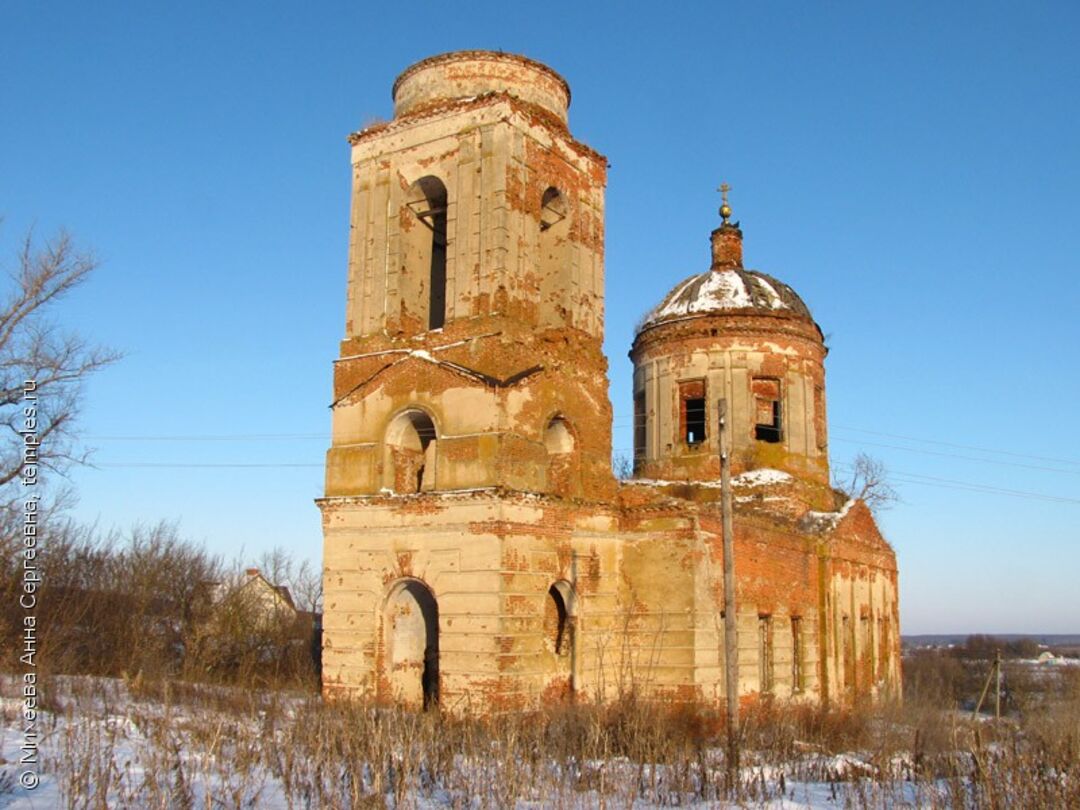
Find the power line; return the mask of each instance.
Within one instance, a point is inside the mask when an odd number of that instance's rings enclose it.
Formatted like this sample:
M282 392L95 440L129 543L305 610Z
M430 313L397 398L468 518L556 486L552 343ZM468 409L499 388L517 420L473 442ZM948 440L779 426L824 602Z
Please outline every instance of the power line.
M989 494L997 494L1062 503L1073 503L1080 504L1080 499L1027 491L1008 489L980 483L938 477L902 471L890 470L888 474L890 479L898 483L917 484L953 489L961 489ZM853 466L845 463L838 463L831 466L835 469L853 470Z
M833 431L838 430L869 434L919 443L972 451L994 455L1002 455L1014 458L1042 461L1057 464L1080 466L1080 461L1076 460L1028 454L979 446L921 438L881 431L831 424L830 427ZM626 414L614 416L614 427L637 426L637 416ZM1002 464L993 460L956 455L951 457ZM881 444L876 446L920 452L931 452L914 449ZM1074 471L1042 467L1030 467L1034 469L1070 473ZM834 437L834 441L854 442L854 440Z
M1080 461L1075 460L1055 458L995 449L971 445L953 443L907 436L903 435L839 425L833 425L833 429L838 429L881 436L926 444L931 444L992 454L1006 455L1011 457L1024 458L1054 463L1074 465L1080 466Z
M106 435L86 436L88 441L263 441L286 440L310 440L319 439L328 441L330 437L328 432L317 434L228 434L206 435L118 435L114 436Z
M93 435L85 437L91 441L155 442L159 441L170 442L286 441L303 440L314 440L329 441L329 433L303 433L289 434L265 433L261 434L189 434L125 435ZM1080 461L1042 456L941 441L833 424L833 430L842 430L881 436L914 442L1017 458L1080 466ZM1080 471L1062 470L1049 467L1021 464L1014 464L988 459L923 450L888 444L877 444L866 442L868 446L896 449L962 459L1038 470L1080 475ZM635 417L628 415L615 416L614 427L634 426ZM856 440L834 437L834 441L856 444Z
M1080 470L1065 470L1057 468L969 456L941 451L906 447L897 445L878 443L861 440L834 437L833 441L841 442L858 445L898 450L939 457L952 458L1009 467L1028 469L1074 475L1080 475Z
M911 484L969 491L1061 503L1071 503L1080 504L1080 499L1045 494L997 487L973 482L962 481L893 470L891 474L897 483ZM197 469L242 469L323 468L324 464L316 463L183 463L161 462L114 462L98 464L94 466L109 468ZM848 464L835 464L834 469L852 469Z
M93 466L108 468L323 468L325 464L311 463L184 463L162 462L113 462L111 463L97 463Z

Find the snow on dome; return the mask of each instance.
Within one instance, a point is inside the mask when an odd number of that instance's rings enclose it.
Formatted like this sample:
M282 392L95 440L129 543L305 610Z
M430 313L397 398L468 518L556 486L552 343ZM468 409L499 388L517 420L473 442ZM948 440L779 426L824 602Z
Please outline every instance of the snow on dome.
M789 286L766 274L739 268L710 270L686 279L675 287L642 321L639 332L656 322L699 314L733 310L789 311L793 314L811 318L809 310L801 299Z

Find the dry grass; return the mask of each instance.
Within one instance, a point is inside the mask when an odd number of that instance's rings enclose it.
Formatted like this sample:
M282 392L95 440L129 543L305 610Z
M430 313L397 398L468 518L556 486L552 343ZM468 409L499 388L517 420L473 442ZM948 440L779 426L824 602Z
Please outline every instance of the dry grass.
M725 783L722 719L712 710L626 699L610 705L559 705L537 713L456 719L436 712L414 713L343 701L327 704L309 694L192 685L170 681L70 679L51 685L53 738L46 767L57 778L67 807L254 807L267 805L333 808L438 806L506 808L522 800L541 807L723 805L764 806L785 796L796 803L833 796L839 806L870 808L902 804L936 808L1058 808L1080 805L1080 668L1063 669L1048 682L1044 677L1030 709L999 723L978 721L924 695L901 706L862 707L840 712L762 706L747 715L741 732L742 766L736 786Z

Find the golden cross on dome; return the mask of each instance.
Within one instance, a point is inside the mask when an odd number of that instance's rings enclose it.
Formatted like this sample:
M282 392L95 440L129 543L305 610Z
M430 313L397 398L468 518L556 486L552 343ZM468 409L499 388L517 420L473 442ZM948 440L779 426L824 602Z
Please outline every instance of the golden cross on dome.
M722 195L722 204L719 210L719 212L725 224L726 224L732 213L732 210L728 203L727 194L731 187L725 182L720 185L718 189Z

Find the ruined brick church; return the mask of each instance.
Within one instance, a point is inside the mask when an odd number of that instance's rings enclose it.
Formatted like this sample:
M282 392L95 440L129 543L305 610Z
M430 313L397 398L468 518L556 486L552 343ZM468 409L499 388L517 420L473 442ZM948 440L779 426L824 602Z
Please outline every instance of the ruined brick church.
M612 475L612 414L603 352L605 157L573 138L568 128L569 85L544 64L511 54L470 50L427 58L404 71L393 86L394 118L352 134L352 197L345 332L334 368L332 435L321 507L325 540L324 691L455 711L512 709L570 696L606 700L624 691L718 704L726 696L719 407L723 400L732 479L739 695L743 701L774 699L836 704L898 692L900 676L896 559L864 503L847 500L829 485L823 334L798 294L775 277L743 266L741 229L726 204L697 272L670 288L640 292L658 303L639 325L632 347L633 390L619 395L634 412L634 477L620 482Z

